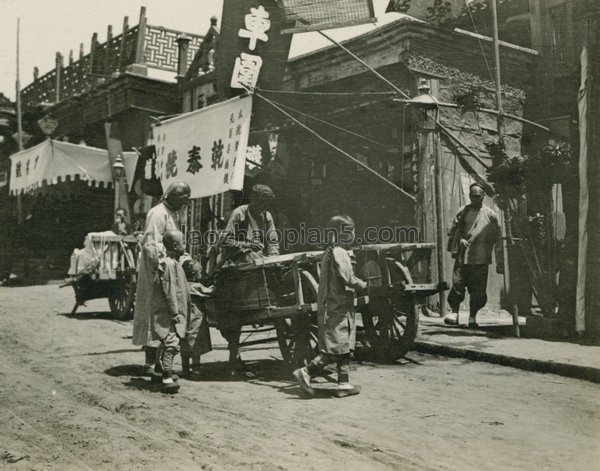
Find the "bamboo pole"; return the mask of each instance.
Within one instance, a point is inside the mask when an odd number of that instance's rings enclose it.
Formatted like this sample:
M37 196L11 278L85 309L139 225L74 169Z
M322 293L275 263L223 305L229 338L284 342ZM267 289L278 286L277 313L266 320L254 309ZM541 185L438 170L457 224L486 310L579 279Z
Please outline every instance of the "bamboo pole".
M23 141L22 118L20 80L20 17L17 20L17 30L16 53L16 84L15 82L16 94L17 120L17 134L18 150L23 151ZM23 220L22 213L22 201L20 192L17 192L17 223L21 224Z
M444 282L445 272L445 263L444 254L445 248L443 232L445 228L444 219L443 197L442 192L443 188L442 179L442 170L441 165L442 151L438 129L434 126L431 134L433 141L433 149L435 165L435 179L434 183L435 187L436 227L437 258L438 270L438 281L440 284ZM446 305L446 297L444 292L439 292L439 298L440 314L443 318L447 314ZM435 122L439 121L439 109L437 107L434 111L435 115Z
M516 306L512 304L512 298L510 282L510 272L508 250L508 244L511 239L510 220L510 214L508 207L503 210L504 220L502 226L502 238L504 270L504 289L507 302L512 316L515 336L519 338L520 334L518 310ZM497 11L497 0L492 0L493 32L493 38L495 62L495 79L498 116L497 120L498 137L501 141L503 133L503 111L502 100L501 77Z

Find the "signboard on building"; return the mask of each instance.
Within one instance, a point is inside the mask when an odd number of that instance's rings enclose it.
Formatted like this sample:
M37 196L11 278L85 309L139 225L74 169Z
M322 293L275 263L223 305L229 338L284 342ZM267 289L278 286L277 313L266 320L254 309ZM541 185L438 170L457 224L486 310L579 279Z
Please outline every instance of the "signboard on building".
M291 36L280 34L284 26L283 22L281 2L274 0L224 0L221 30L216 55L217 92L222 97L231 97L243 93L246 88L251 89L258 87L265 89L279 89L282 82L291 42Z
M186 113L153 126L153 143L156 149L156 160L153 170L160 180L165 190L173 181L184 181L190 185L192 198L199 198L218 194L230 190L243 190L244 172L252 106L252 96L233 98L190 113Z
M314 31L358 25L376 21L373 8L372 0L281 0L283 7L283 20L288 26L281 33L294 33Z
M489 0L390 0L386 12L396 12L401 13L441 26L453 27L454 22L458 19L469 15L469 10L473 13L479 10L490 9Z

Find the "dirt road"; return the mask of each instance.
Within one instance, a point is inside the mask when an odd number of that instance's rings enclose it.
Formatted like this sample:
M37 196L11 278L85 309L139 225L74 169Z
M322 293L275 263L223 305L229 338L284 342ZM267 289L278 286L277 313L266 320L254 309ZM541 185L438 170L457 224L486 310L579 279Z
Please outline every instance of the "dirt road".
M200 382L183 381L179 395L164 396L139 374L143 353L130 344L131 323L110 320L105 300L94 301L73 317L68 316L73 300L72 291L51 285L22 288L0 288L0 468L14 470L121 469L355 469L448 470L549 469L591 470L600 468L600 398L598 385L554 376L537 374L481 363L411 354L410 360L394 365L355 364L351 376L354 383L364 386L362 394L351 398L303 400L279 361L280 355L275 345L242 353L258 379L245 382L226 381L222 373L226 357L225 344L217 334L213 336L215 350L205 357L207 380Z

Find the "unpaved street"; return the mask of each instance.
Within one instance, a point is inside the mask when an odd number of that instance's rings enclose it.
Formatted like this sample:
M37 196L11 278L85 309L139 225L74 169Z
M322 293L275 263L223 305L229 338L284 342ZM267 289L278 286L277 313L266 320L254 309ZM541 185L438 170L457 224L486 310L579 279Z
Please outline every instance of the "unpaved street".
M352 469L449 470L550 469L591 470L600 468L600 387L595 384L549 375L543 375L482 363L412 354L409 361L393 365L353 364L352 381L364 387L361 395L344 399L300 399L298 389L283 369L276 345L242 353L258 379L245 382L226 381L222 373L226 356L224 341L213 331L214 351L205 357L207 380L200 382L181 381L181 393L171 397L159 393L139 372L144 353L130 344L131 323L110 320L105 299L92 302L73 317L68 316L73 302L73 291L52 285L21 288L0 288L0 468L12 470L73 469Z

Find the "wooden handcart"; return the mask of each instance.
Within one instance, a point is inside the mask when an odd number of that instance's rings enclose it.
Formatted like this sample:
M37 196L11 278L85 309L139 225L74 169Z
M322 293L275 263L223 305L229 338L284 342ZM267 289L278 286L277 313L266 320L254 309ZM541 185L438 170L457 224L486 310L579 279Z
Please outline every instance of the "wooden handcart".
M124 320L132 318L134 305L137 276L137 262L139 251L139 243L137 237L132 235L125 236L97 235L90 235L91 241L97 255L97 260L92 269L87 273L69 278L63 286L72 286L75 293L75 304L70 314L74 315L79 306L85 305L87 301L100 298L107 298L111 312L114 318Z
M244 333L240 348L277 341L283 358L292 368L305 364L318 353L317 299L320 261L322 252L305 252L255 260L245 264L221 269L216 275L214 293L208 298L193 294L193 301L206 312L209 325L222 330L237 326L244 326ZM420 307L426 297L444 290L447 286L430 282L429 263L435 244L379 244L363 246L355 250L357 273L368 282L367 293L356 296L355 304L358 315L357 323L361 344L374 350L381 360L395 360L405 355L411 348L417 332Z
M431 278L431 257L436 245L432 243L365 244L355 251L357 275L367 282L368 299L356 308L361 315L364 344L375 352L378 358L383 361L392 361L403 357L412 348L418 329L419 313L425 306L427 297L447 289L447 284L433 282Z

